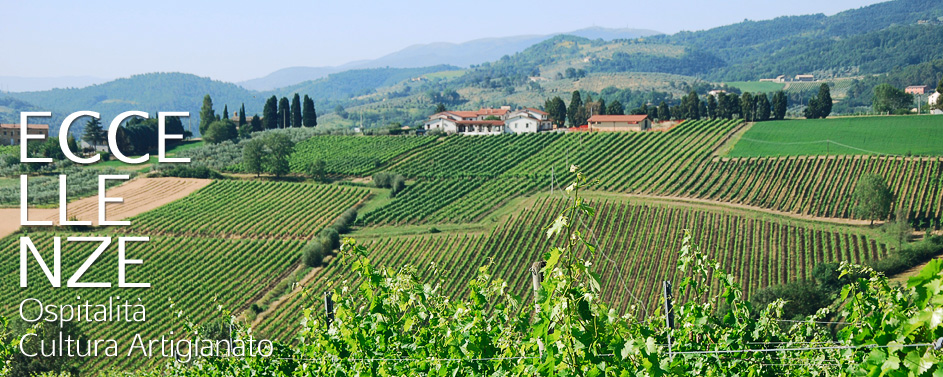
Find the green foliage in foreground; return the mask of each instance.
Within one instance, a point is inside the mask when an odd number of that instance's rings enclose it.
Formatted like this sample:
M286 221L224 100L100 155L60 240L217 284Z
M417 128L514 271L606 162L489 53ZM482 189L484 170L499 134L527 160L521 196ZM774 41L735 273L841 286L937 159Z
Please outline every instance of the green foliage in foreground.
M730 157L801 156L808 155L878 155L882 154L936 156L943 155L943 143L938 142L943 139L943 117L935 116L885 116L883 117L858 117L805 120L788 120L757 123L748 131L729 154Z

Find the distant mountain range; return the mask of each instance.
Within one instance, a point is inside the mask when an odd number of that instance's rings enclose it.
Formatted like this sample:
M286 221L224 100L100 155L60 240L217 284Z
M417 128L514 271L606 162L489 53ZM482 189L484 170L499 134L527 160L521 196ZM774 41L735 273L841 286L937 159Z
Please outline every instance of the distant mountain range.
M565 33L557 33L545 35L529 35L479 39L457 44L444 42L412 45L401 50L372 60L357 61L334 67L289 67L274 72L266 76L236 83L244 88L261 91L284 87L324 77L332 73L355 69L391 67L398 68L414 68L438 65L449 65L466 67L496 60L505 55L509 55L522 51L528 47L561 34L573 35L591 39L613 40L618 39L630 39L661 34L657 31L638 29L616 29L597 27L592 27Z

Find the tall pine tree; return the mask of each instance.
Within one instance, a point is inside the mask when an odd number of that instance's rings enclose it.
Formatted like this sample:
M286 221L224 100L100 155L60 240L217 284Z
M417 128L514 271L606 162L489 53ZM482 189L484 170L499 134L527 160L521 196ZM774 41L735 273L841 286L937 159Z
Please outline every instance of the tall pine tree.
M96 147L106 140L107 134L103 128L99 119L97 118L91 118L86 124L84 128L83 133L82 139L94 147Z
M545 108L551 121L555 126L560 127L564 127L566 121L567 115L567 108L563 100L558 96L556 96L549 100L545 104Z
M213 107L213 103L211 98L209 94L205 94L203 101L203 104L200 111L200 118L199 131L202 136L205 133L209 124L216 120L216 116Z

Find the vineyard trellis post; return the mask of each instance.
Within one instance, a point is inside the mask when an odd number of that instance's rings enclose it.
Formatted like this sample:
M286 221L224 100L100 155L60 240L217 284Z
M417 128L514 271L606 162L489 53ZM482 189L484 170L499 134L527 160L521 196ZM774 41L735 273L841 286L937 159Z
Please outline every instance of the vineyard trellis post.
M334 305L332 297L333 293L332 291L324 291L324 302L326 318L326 323L328 328L330 327L334 319Z
M671 329L673 329L674 322L674 318L672 300L672 287L670 281L665 280L667 281L663 281L663 286L664 306L666 318L665 319L668 330L668 352L670 357L672 348Z
M530 270L532 281L532 286L534 293L534 306L535 314L540 313L539 298L539 293L543 279L543 274L542 270L546 265L546 261L539 261L532 263ZM545 350L544 345L540 339L538 339L537 343L540 354L543 355ZM548 333L552 333L553 329L551 327Z

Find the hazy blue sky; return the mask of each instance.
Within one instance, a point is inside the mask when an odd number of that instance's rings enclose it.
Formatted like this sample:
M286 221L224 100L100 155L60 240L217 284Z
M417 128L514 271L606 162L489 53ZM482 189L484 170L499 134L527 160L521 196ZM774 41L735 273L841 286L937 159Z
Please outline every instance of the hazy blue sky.
M477 1L269 1L264 3L239 0L221 1L159 1L141 5L134 1L40 1L0 0L0 76L46 77L72 75L110 78L157 71L181 71L228 81L238 81L262 76L283 67L339 65L354 60L376 58L414 44L436 42L462 42L479 38L569 31L592 26L650 29L668 33L684 30L701 30L749 19L760 20L785 15L820 13L830 14L879 2L875 0L718 0L628 1L624 0L515 2L487 0Z

